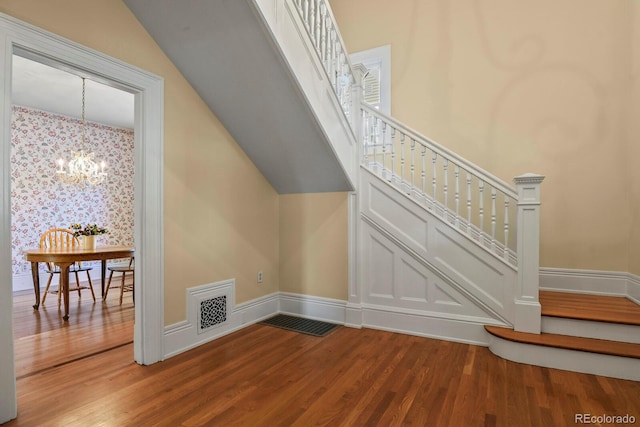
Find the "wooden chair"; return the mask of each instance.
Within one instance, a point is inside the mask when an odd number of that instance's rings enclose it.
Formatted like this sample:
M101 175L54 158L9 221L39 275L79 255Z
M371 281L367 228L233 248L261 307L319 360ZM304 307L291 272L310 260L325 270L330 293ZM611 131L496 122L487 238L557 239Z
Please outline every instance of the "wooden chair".
M78 238L74 236L74 232L68 229L62 228L55 228L49 230L42 235L40 239L40 248L56 248L69 247L74 248L79 247L80 243ZM74 273L76 285L76 288L69 289L69 291L77 290L79 298L81 295L81 289L88 289L81 286L78 273L82 271L86 272L90 290L94 301L96 300L89 272L93 267L82 266L82 263L75 263L69 267L69 273ZM58 285L58 290L50 290L50 286L54 275L62 273L60 268L53 263L46 263L46 272L50 275L48 280L46 286L42 300L42 304L44 304L48 293L58 293L58 306L60 306L61 296L62 289Z
M108 269L110 272L109 277L105 291L103 301L106 301L107 296L109 291L114 273L121 273L122 275L121 279L120 292L119 304L122 305L124 292L134 292L135 275L134 268L134 257L131 257L128 265L118 266L109 266ZM125 278L128 273L131 273L132 279L131 284L125 284ZM135 303L135 294L133 294L134 298Z

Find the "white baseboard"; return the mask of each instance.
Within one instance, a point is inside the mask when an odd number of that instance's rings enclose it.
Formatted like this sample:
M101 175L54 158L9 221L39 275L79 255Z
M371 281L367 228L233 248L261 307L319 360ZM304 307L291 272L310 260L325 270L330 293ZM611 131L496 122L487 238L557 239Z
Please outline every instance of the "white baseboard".
M344 301L301 294L279 292L267 295L254 300L233 306L235 298L235 282L230 280L187 289L187 320L165 327L165 358L173 356L258 322L279 313L289 314L358 328L364 327L482 346L489 346L489 337L484 329L487 319L456 318L421 312L393 309L367 304L355 304ZM540 272L540 289L608 295L626 296L640 303L640 277L628 273L544 268ZM201 295L227 294L231 307L226 322L206 332L198 333L195 300ZM29 289L33 286L29 275Z
M627 287L627 297L639 304L640 304L640 276L630 274L629 276Z
M280 292L279 294L280 306L279 312L285 314L290 314L310 319L324 321L344 325L346 320L346 301L306 295Z
M306 295L287 293L274 293L230 308L227 320L218 327L203 333L198 333L197 317L198 301L202 295L214 296L221 295L227 295L229 301L233 301L235 292L235 284L233 280L229 280L187 289L187 320L165 327L165 359L176 355L231 333L280 313L300 316L306 318L340 324L345 324L345 312L346 302L342 301Z
M540 289L545 290L615 296L625 296L640 304L640 277L626 272L619 272L588 270L569 269L549 268L540 268Z
M235 280L229 280L187 289L187 320L165 327L164 338L164 359L168 358L189 350L263 320L277 313L279 305L279 297L278 293L267 295L260 298L236 305L234 304L235 296ZM219 325L204 332L198 332L198 306L197 302L203 295L208 295L212 296L225 295L229 303L226 321Z
M471 319L444 318L437 314L431 316L427 313L411 313L388 309L384 307L363 305L363 327L423 337L483 346L488 346L488 335L485 330L486 319L476 322Z

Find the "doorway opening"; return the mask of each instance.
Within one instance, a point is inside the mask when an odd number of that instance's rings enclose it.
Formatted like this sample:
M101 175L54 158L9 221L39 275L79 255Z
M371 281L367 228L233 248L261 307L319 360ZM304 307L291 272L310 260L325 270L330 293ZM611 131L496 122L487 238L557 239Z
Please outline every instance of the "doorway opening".
M89 77L35 61L14 54L12 67L11 214L14 307L15 369L18 378L132 342L134 311L132 293L127 293L123 304L119 304L118 286L122 285L118 274L108 300L103 300L105 284L101 279L101 261L86 261L78 265L84 270L72 277L71 283L80 285L88 291L70 292L70 321L62 320L59 286L60 273L46 273L44 263L40 263L41 306L34 312L33 305L33 280L30 263L25 260L22 251L39 247L40 236L49 229L70 228L72 224L95 224L109 232L97 237L99 245L134 246L134 94L94 81ZM96 162L105 161L106 180L96 185L63 182L58 176L57 159L70 160L81 148L88 153L94 153ZM125 274L127 289L133 282L133 274ZM129 260L109 260L109 266L125 263ZM41 287L46 283L49 293Z
M11 160L12 66L14 54L62 69L67 69L96 81L134 94L134 241L136 245L136 302L134 326L134 360L138 363L148 365L164 359L164 274L162 197L163 193L163 80L157 76L6 15L0 15L0 35L6 43L0 44L0 67L3 83L0 87L0 115L3 121L0 133L0 219L0 347L6 350L0 354L0 423L16 417L17 408L13 336L14 327L12 315L13 299L11 234Z

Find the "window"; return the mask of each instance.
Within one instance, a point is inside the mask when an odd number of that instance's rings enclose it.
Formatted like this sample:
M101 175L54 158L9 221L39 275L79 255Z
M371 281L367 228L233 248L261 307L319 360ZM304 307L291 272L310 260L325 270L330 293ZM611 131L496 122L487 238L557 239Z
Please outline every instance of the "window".
M361 64L369 70L363 79L364 93L364 100L375 108L388 115L391 115L391 106L390 83L391 79L390 56L390 45L383 46L355 53L350 56L352 64Z

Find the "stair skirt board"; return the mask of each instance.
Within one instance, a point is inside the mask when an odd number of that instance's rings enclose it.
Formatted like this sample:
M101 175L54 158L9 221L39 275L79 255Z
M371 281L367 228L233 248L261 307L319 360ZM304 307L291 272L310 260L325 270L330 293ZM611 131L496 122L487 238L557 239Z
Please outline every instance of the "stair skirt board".
M640 359L594 353L528 344L503 339L489 334L489 348L492 353L507 360L527 364L570 371L630 380L640 381Z
M324 337L340 325L326 322L281 314L274 316L259 323L262 324L314 336L319 337Z
M626 342L640 344L640 326L593 321L564 318L546 316L542 316L541 332L563 335L576 336L606 340Z

